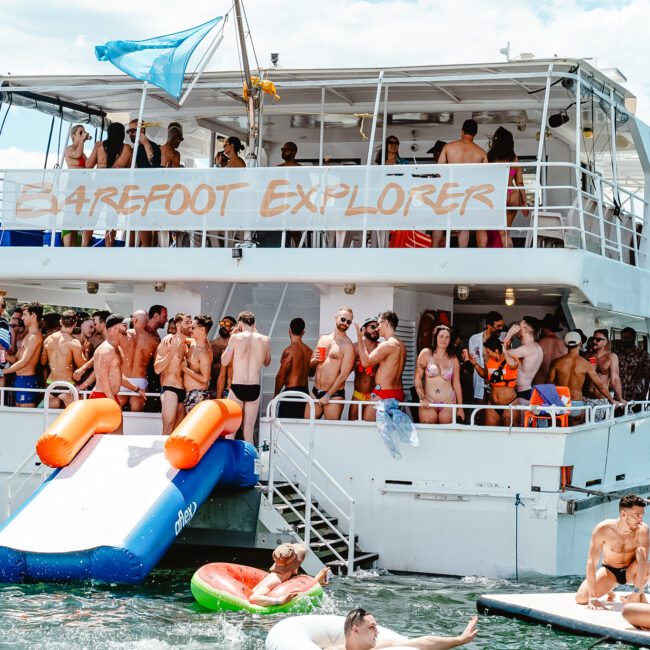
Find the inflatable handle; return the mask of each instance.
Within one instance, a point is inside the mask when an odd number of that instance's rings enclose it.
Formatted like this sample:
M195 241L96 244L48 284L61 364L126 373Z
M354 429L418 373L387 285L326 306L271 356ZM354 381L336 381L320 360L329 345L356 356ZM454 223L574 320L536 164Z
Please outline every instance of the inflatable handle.
M59 468L68 465L94 433L110 433L119 427L122 420L122 415L120 407L113 399L105 398L74 401L61 413L39 439L36 446L37 453L41 461L46 465L53 468Z
M232 400L224 399L217 400L206 400L195 406L169 437L165 443L165 456L171 465L178 469L190 469L196 466L204 455L219 436L236 432L242 422L242 411L240 406Z

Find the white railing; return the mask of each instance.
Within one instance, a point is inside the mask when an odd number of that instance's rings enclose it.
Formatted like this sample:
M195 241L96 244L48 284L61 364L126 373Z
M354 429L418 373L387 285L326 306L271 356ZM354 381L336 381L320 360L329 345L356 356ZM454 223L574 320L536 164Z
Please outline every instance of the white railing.
M29 486L33 487L32 483L34 478L38 477L42 482L51 474L52 470L41 462L38 458L36 451L33 451L6 480L7 488L7 494L6 517L12 516L14 500ZM73 384L63 381L55 381L50 384L44 392L44 398L45 402L43 414L44 418L44 430L47 429L50 411L49 404L49 398L51 393L55 390L66 389L71 392L75 401L79 399L79 393L77 389ZM0 405L2 405L4 396L0 390ZM31 471L26 472L24 471L32 465Z
M323 543L334 556L346 566L349 575L354 571L355 548L355 500L314 457L315 427L315 401L309 396L296 391L287 391L272 400L267 407L267 416L270 420L271 429L269 475L268 482L269 498L272 506L276 497L293 512L300 522L304 524L304 544L309 547L313 536ZM292 402L300 401L308 404L310 410L308 443L306 448L288 431L282 422L276 415L277 404L285 399ZM276 475L289 485L294 492L304 501L304 513L299 510L282 492L276 485ZM320 523L327 526L336 539L335 543L325 538L313 525L313 516L317 517ZM347 534L329 521L328 514L335 514L344 522L343 529L347 528ZM313 503L313 496L325 502L330 510L322 513ZM340 501L346 504L347 512L327 493L331 488L336 492ZM348 549L345 557L336 550L335 545L341 541ZM286 472L278 463L279 458L293 469ZM294 471L301 479L296 482L290 477L290 471ZM303 463L303 467L294 459L295 451ZM324 486L319 485L320 479L324 479Z
M536 203L528 207L529 217L520 216L517 223L503 228L518 245L534 248L549 245L581 249L625 263L647 268L648 237L645 216L648 212L648 203L641 194L635 193L571 162L519 162L509 166L536 170L536 181L523 188ZM179 230L179 220L174 218L175 237L164 236L159 239L176 247L233 247L255 244L285 248L291 246L320 248L343 247L401 247L395 232L402 232L412 223L401 212L391 215L381 213L378 218L368 215L360 222L338 220L333 228L318 215L314 216L313 226L270 225L271 219L258 227L244 226L240 223L252 208L248 205L220 216L216 222L210 214L204 216L202 229L190 226L186 231ZM448 218L444 227L433 221L433 212L424 203L413 200L410 209L412 215L417 214L417 224L405 232L420 228L444 234L442 242L444 248L453 247L453 234L460 229L459 222ZM449 166L409 165L398 168L383 168L385 176L377 176L377 167L367 167L374 192L381 177L387 183L395 175L435 176L435 169ZM313 167L308 170L315 178L345 177L347 167ZM30 245L55 245L49 231L32 231ZM0 246L5 236L12 246L18 240L31 234L18 230L3 230L0 225ZM308 168L284 168L282 172L287 179L303 182ZM565 183L542 183L548 175L583 180L588 188L584 191L577 181ZM260 174L268 174L268 169L244 169L245 178L255 179ZM521 208L504 206L502 214L519 212ZM173 170L181 178L194 170ZM224 170L207 170L217 179ZM107 174L107 178L114 178L114 170L94 174ZM297 212L298 218L303 212L312 213L304 206ZM286 235L299 230L300 237ZM131 244L127 236L123 245L127 247ZM359 197L363 196L364 188L360 186ZM5 173L0 169L0 184ZM143 170L134 173L147 173Z

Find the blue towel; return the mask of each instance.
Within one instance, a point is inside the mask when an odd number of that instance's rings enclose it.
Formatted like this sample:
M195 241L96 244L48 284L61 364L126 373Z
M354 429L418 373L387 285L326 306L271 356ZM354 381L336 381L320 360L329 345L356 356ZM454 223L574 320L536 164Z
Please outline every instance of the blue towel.
M533 388L537 390L537 391L544 401L544 406L556 406L561 407L565 406L554 384L542 384L540 385L535 385Z

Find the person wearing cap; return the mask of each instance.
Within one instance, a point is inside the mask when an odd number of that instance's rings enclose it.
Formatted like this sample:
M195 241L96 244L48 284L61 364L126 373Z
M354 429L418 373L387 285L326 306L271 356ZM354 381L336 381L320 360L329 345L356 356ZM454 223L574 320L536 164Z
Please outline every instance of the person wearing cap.
M230 387L232 371L232 367L230 367L229 377L226 373L226 369L224 369L223 377L221 377L221 358L228 345L231 334L236 324L236 319L231 316L224 316L219 322L218 337L209 341L213 356L211 371L211 389L217 392L216 397L221 399L224 391ZM222 382L221 391L216 391L220 378Z
M590 406L597 406L609 403L615 406L616 402L612 398L606 386L597 374L595 369L587 360L580 356L580 349L582 342L580 334L575 331L570 331L563 337L568 350L567 354L556 359L552 362L546 382L561 386L567 386L570 390L573 407ZM604 399L585 399L583 395L584 384L588 378L598 388ZM606 409L600 409L594 412L594 421L599 421L605 419ZM584 416L584 410L576 409L570 414L577 421L581 421Z
M539 369L535 375L533 385L544 383L552 361L561 356L567 354L567 348L564 342L557 334L561 329L559 325L558 319L554 314L548 313L543 318L540 325L540 337L538 344L542 348L543 356L542 362Z
M182 127L179 122L171 122L168 126L168 135L167 140L161 148L161 166L164 168L177 168L181 167L181 163L180 154L178 150L180 143L184 140Z
M123 362L119 347L127 332L127 326L123 323L124 317L116 314L110 314L105 321L107 339L96 349L94 356L94 371L96 378L96 384L88 399L110 398L114 400L119 404L118 395L121 385L139 395L142 399L146 399L144 390L131 382L123 373ZM122 421L114 433L122 433Z
M274 597L268 595L273 589L297 575L300 568L306 557L307 549L303 544L285 543L278 546L273 552L272 556L274 562L269 571L268 575L253 588L248 600L253 604L268 606L285 604L302 592L298 589L292 590L282 597ZM313 578L322 584L326 583L327 576L329 569L325 567Z
M302 341L305 333L305 320L298 317L291 320L289 327L290 345L282 351L280 367L276 376L274 396L278 396L281 392L296 391L309 395L308 380L310 369L310 361L313 350ZM305 401L280 401L278 408L278 417L299 419L304 417Z
M488 163L486 151L473 141L478 131L478 123L472 119L466 119L462 126L460 139L444 145L438 158L438 164L473 164ZM444 231L432 231L432 248L445 247ZM465 230L458 233L458 246L464 248L468 246L469 240L469 231ZM487 247L487 231L476 231L477 247Z
M365 319L361 327L363 338L354 345L356 356L354 370L354 388L352 400L359 402L370 402L372 391L375 385L375 366L370 365L366 366L361 362L358 349L359 345L363 345L368 355L378 346L379 333L378 318L373 316ZM363 419L369 421L375 421L375 413L374 404L363 408ZM359 419L358 404L351 404L349 410L349 420L354 421Z

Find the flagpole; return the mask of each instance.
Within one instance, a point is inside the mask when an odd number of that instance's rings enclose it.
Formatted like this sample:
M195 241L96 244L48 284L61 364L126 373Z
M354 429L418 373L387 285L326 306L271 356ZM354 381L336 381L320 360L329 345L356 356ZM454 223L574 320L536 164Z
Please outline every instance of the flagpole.
M204 62L198 70L179 101L179 106L182 106L187 97L199 79L199 78L207 66L215 52L223 40L224 36L223 29L221 33L217 38L213 46L209 52L204 58Z
M247 146L248 152L246 158L248 167L257 167L257 157L254 148L256 131L255 118L255 104L249 64L243 26L241 0L234 0L236 22L242 57L242 63L244 78L244 82L248 95L248 104L247 108L248 122L248 127Z
M146 96L147 92L147 81L143 81L142 94L137 123L136 132L131 163L131 169L134 169L136 165L137 154L139 145L139 140ZM128 248L130 236L130 228L127 220L127 228L125 234L125 244ZM138 247L138 231L135 231L134 236L134 247Z

